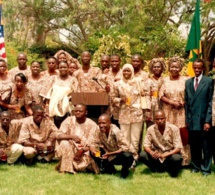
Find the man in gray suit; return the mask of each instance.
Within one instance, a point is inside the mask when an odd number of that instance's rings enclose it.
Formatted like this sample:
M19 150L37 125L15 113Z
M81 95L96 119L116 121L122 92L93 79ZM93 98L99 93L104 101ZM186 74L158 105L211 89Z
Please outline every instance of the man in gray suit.
M212 104L213 86L213 82L210 78L203 75L204 63L202 59L196 59L193 64L193 69L196 77L187 80L185 84L185 102L186 120L189 130L189 138L191 150L192 172L197 172L201 171L204 176L210 175L211 157L211 152L209 144L209 140L210 134L209 130L211 125L212 113Z

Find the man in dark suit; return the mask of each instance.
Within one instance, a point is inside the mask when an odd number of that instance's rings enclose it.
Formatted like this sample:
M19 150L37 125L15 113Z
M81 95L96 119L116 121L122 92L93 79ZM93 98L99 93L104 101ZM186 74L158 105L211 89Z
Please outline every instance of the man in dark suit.
M204 63L202 59L196 59L193 64L193 69L196 77L187 80L185 84L185 102L186 120L189 130L189 137L191 152L192 168L192 172L197 172L201 171L204 176L210 175L211 157L211 153L209 143L210 132L209 131L211 125L212 113L212 106L213 84L212 79L203 75Z

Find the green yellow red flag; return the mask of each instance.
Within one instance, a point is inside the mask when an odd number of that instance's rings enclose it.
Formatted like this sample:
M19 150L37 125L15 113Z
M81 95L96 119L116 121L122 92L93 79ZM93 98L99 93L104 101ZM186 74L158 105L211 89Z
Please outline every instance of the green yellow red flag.
M203 57L202 56L201 39L200 19L200 0L197 0L196 2L196 6L194 15L191 26L190 30L186 47L186 51L190 51L189 58L188 68L187 71L187 75L192 76L194 76L194 72L192 66L193 63L195 59Z

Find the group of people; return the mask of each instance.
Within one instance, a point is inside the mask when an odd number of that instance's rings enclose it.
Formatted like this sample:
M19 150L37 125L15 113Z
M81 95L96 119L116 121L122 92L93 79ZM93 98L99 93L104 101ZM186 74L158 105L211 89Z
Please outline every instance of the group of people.
M35 161L48 162L54 159L59 161L56 170L62 173L76 173L80 171L90 171L96 173L116 173L114 165L122 165L121 178L127 178L130 169L134 170L138 162L143 162L154 172L168 171L172 177L177 176L182 166L191 166L192 172L201 172L205 177L211 173L211 168L212 157L215 153L213 144L215 117L212 113L215 109L213 98L214 90L213 80L203 75L204 61L198 58L193 64L195 77L191 78L180 75L184 62L178 57L169 58L168 66L169 76L165 77L161 74L167 68L163 59L155 58L148 64L150 73L143 71L144 64L140 54L132 55L130 64L124 64L121 69L121 60L119 55L102 55L100 60L101 68L90 66L91 54L85 50L81 55L81 64L66 52L61 50L54 57L50 57L47 61L47 70L42 71L39 63L35 61L27 67L27 56L22 53L17 56L18 66L8 71L6 61L0 59L0 109L1 114L0 141L0 161L5 161L9 164L13 164L17 161L22 161L28 165L32 165ZM97 111L98 123L87 117L88 111L87 107L83 102L73 103L73 92L82 93L89 92L109 94L109 105L99 111L91 107L89 115ZM142 133L145 127L147 128L146 134Z

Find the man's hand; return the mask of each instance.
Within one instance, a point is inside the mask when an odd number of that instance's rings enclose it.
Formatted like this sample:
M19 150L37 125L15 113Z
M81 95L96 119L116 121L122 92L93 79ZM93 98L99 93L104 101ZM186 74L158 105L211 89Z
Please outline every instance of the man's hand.
M166 152L160 155L162 156L160 158L164 159L165 158L169 156L169 154L170 153Z
M120 103L125 104L127 98L126 97L122 97L120 101Z
M151 158L157 159L161 157L163 155L157 151L153 151L155 152L151 152L150 155L153 157Z
M17 104L13 105L9 105L9 108L15 110L13 111L17 111L17 113L19 109L20 111L20 106Z
M110 91L110 87L111 86L107 85L105 87L106 92L109 93Z
M47 145L47 152L50 153L54 151L54 146L52 145Z
M37 143L36 146L36 150L40 153L44 151L45 145L44 143Z
M210 124L206 123L204 125L204 131L208 131L210 128Z
M106 153L102 155L102 159L107 159L110 155L110 153Z

